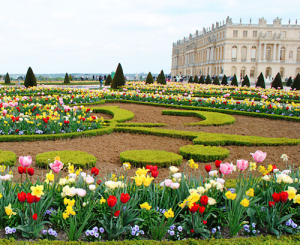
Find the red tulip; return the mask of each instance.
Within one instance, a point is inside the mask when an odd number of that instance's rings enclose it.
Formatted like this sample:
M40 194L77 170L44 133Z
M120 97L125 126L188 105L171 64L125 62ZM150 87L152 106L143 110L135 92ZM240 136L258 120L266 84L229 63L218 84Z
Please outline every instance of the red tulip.
M194 233L194 229L193 230L192 228L191 233Z
M221 165L222 161L218 160L215 161L215 166L218 168L220 168L220 163Z
M205 168L206 172L210 172L212 168L211 165L205 165Z
M203 220L203 223L204 225L208 223L207 222L206 220Z
M94 166L91 170L91 174L95 175L96 177L99 173L99 169L95 167Z
M199 211L199 213L202 213L200 214L204 213L205 209L205 207L204 206L200 206Z
M199 208L199 204L194 203L192 207L190 208L189 209L190 212L193 213L197 212Z
M127 203L130 199L130 198L129 194L127 194L121 193L120 201L124 204Z
M273 173L274 169L279 169L275 166L277 165L272 165L272 171Z
M281 197L279 193L273 193L272 196L274 202L276 203L280 201L281 199Z
M32 204L34 201L34 197L31 193L27 193L26 198L27 202L30 204Z
M151 165L147 165L146 168L147 169L151 171L152 171L153 166Z
M23 167L23 173L27 173L27 168L25 167Z
M282 203L286 203L288 199L288 193L284 191L280 193L281 204Z
M152 167L152 171L157 171L158 167L155 165L153 166Z
M24 172L23 167L21 166L18 167L18 172L19 174L23 174Z
M22 191L21 193L17 193L18 199L21 203L24 203L26 200L26 193L25 193Z
M107 200L107 203L110 208L111 206L111 208L115 206L117 202L117 198L115 196L111 196L111 194Z
M37 220L38 217L36 213L32 215L33 220Z
M31 176L35 175L34 174L34 168L31 167L27 169L28 174Z
M33 196L34 198L34 202L37 203L38 203L41 198L42 197Z
M275 206L275 202L269 201L269 207L274 207Z
M151 171L151 176L154 178L158 177L158 175L159 171Z
M201 196L200 201L203 206L206 206L208 203L208 198L205 194L204 196Z
M99 186L102 182L102 180L100 178L98 181L97 179L97 183Z
M118 217L120 213L120 210L117 210L114 214L115 217Z

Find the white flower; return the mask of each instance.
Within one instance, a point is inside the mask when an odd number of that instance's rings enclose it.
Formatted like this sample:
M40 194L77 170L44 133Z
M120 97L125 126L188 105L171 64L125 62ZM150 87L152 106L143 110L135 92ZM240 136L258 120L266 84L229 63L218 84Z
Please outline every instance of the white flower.
M214 180L210 180L209 182L214 188L217 184L218 183Z
M74 173L70 173L68 176L70 177L68 178L76 178L78 176Z
M207 190L211 189L212 185L207 183L205 185L205 189Z
M265 181L270 181L270 176L268 175L266 175L261 178Z
M92 191L94 191L96 189L96 185L89 185L89 189Z
M219 191L223 192L224 185L222 183L218 182L217 182L216 186L217 190L221 190Z
M212 171L210 171L209 174L209 176L214 177L216 177L218 175L218 171L216 170Z
M181 178L182 174L180 173L176 173L172 175L174 176L173 177L177 179Z
M169 168L171 173L176 173L180 170L178 168L174 166L170 166Z
M189 192L190 194L195 193L199 192L198 191L197 189L190 189Z
M298 182L298 178L295 178L294 181L294 183L297 183Z
M276 177L277 178L276 182L279 183L283 183L281 182L288 183L292 183L294 182L292 178L289 176L283 173L279 174L277 174Z
M79 174L83 177L86 177L88 175L84 172L82 172Z
M283 170L282 173L287 175L288 174L292 173L291 172L291 170Z
M279 171L279 169L277 168L275 169L273 169L273 173L275 173Z
M209 197L208 200L208 205L212 205L216 204L216 200L212 198Z
M288 161L289 156L285 154L282 154L280 158L284 159L282 160L284 161Z
M217 178L217 182L218 182L224 185L225 181L223 178Z
M206 191L204 187L200 186L202 187L198 187L197 190L199 194L202 194L206 192L204 191Z
M87 177L86 179L85 177L85 181L87 184L91 184L94 183L94 178L92 177Z

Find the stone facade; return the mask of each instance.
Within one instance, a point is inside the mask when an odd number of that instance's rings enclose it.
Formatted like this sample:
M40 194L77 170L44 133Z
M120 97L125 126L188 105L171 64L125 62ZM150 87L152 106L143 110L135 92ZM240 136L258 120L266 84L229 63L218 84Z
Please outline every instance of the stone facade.
M258 24L252 24L250 19L250 24L242 24L240 20L239 24L232 23L232 19L227 17L226 21L218 22L210 27L189 35L173 44L172 53L172 63L171 76L184 75L188 76L203 75L209 75L211 76L225 74L229 76L237 75L238 80L247 74L253 82L262 71L265 77L275 77L279 71L283 79L290 76L295 77L297 73L300 73L300 27L296 20L294 24L283 25L278 17L270 24L263 18L259 19Z

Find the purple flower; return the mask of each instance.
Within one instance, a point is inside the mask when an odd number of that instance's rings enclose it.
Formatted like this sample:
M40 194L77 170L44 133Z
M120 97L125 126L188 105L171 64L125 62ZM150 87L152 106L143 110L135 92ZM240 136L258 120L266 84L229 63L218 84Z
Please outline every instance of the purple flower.
M92 230L90 230L90 235L93 236L94 236L95 232Z
M174 230L171 230L170 233L171 236L174 236L175 234Z
M182 226L178 226L177 230L178 228L178 231L182 232L183 228Z
M94 227L93 230L95 233L98 232L98 227Z
M135 231L132 231L131 234L133 236L135 236Z
M45 235L46 235L48 231L46 230L42 230L42 234Z
M170 225L170 230L174 230L175 228L175 226L173 224L171 227Z
M292 226L291 225L293 221L290 219L286 222L287 227L288 226Z
M99 233L96 232L94 236L97 238L99 237Z
M105 229L104 231L104 228L100 227L99 229L100 233L104 233Z
M216 233L216 228L213 228L212 231L213 234Z
M85 233L86 236L89 236L90 235L90 231L88 229Z

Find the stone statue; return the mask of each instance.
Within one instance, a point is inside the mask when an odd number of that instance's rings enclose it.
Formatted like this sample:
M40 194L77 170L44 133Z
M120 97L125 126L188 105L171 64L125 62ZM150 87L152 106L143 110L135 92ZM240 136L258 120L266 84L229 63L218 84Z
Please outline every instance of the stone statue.
M277 16L277 18L273 20L273 25L276 26L281 26L281 20L283 19L279 19ZM289 23L290 25L290 20Z
M267 20L264 19L264 17L260 18L259 19L258 25L261 26L266 26L267 24Z

